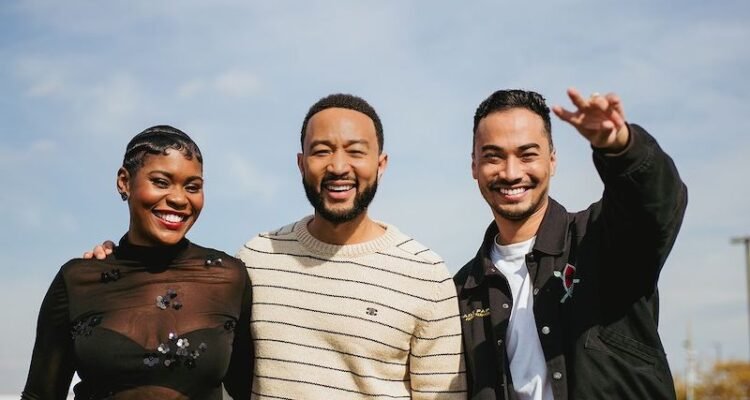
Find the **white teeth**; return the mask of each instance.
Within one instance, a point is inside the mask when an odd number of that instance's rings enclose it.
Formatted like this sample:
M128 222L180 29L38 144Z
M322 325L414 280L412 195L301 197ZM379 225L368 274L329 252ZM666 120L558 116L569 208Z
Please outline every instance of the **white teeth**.
M156 214L159 218L163 219L168 222L175 223L184 221L186 217L175 214L167 213L156 213Z
M327 190L335 192L345 191L349 190L353 188L353 185L327 185L326 188Z
M522 193L527 189L525 188L502 188L501 187L500 192L505 195L517 195Z

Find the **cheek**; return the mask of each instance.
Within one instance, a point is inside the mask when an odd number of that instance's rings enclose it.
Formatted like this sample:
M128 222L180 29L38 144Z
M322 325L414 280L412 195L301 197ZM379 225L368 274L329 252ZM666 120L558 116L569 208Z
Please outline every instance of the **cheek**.
M351 164L353 168L354 172L358 178L366 180L371 180L377 177L378 173L378 163L363 162L359 161Z
M160 193L142 185L139 185L132 190L130 198L131 200L131 204L137 207L147 207L154 204L158 202L160 198Z
M497 175L497 169L494 165L490 164L484 164L479 166L476 170L475 178L481 183L489 182L493 180L493 177Z
M200 213L204 205L205 198L203 193L199 194L195 194L190 196L190 202L193 209L193 212L196 214Z
M326 164L322 162L309 161L302 164L301 167L301 172L302 176L311 179L316 179L321 178L325 174L326 168Z

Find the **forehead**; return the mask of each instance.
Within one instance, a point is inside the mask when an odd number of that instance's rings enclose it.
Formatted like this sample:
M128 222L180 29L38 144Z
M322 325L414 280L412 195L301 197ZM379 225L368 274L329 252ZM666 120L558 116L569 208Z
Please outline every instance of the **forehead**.
M167 149L165 154L148 154L144 155L142 166L138 169L145 172L156 171L161 171L176 175L180 174L185 175L200 175L202 171L202 165L194 154L189 160L183 152L175 149Z
M490 144L496 145L505 148L513 148L533 143L542 146L549 143L542 118L531 111L523 108L515 108L511 109L493 112L489 114L481 120L477 127L477 131L475 135L475 145L478 149L485 145Z
M310 119L307 126L305 134L305 143L307 144L314 140L356 141L377 142L377 136L374 123L370 117L363 113L349 109L339 108L328 108L313 115Z

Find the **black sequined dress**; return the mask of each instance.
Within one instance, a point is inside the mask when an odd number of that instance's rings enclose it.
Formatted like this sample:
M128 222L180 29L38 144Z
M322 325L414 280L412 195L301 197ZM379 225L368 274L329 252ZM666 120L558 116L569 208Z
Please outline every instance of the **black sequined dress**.
M144 247L131 245L124 236L114 253L103 260L72 259L60 269L42 303L30 370L22 399L65 399L74 371L78 372L81 382L74 387L76 399L221 399L221 383L235 400L250 397L252 354L249 329L251 290L248 276L242 262L222 252L198 246L185 239L171 247Z

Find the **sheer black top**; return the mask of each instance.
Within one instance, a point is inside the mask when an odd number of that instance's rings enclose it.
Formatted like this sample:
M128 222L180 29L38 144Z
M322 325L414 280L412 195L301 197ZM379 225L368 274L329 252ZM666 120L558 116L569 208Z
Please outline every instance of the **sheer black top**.
M198 246L185 239L173 247L143 247L132 245L124 237L115 251L104 260L72 259L60 269L42 303L30 370L22 399L65 399L74 371L79 374L82 381L73 388L78 399L221 399L221 382L234 399L249 399L252 376L249 318L251 296L249 278L242 262L222 252Z

